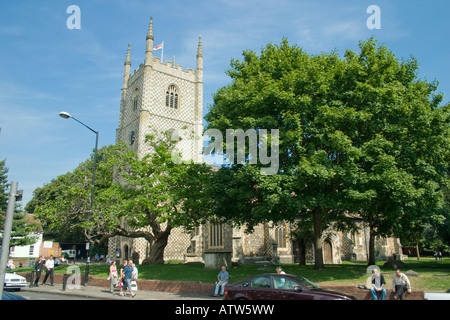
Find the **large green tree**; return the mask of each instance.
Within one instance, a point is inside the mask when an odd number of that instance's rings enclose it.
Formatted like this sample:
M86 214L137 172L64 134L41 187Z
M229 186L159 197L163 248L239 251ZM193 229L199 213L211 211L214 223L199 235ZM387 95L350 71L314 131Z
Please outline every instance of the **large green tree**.
M46 235L63 242L85 242L88 236L89 226L90 208L91 204L90 200L92 184L92 178L94 163L94 154L90 158L83 162L71 172L59 176L43 186L34 190L33 197L26 205L25 210L30 213L34 213L36 217L40 220ZM108 165L107 163L117 150L112 146L106 146L98 150L97 155L97 164L94 200L106 189L112 186L113 180L113 167Z
M258 170L250 169L262 167L261 163L244 165L232 164L230 168L224 168L218 177L229 187L223 194L229 198L216 201L230 204L231 210L227 213L218 205L215 212L236 217L241 222L296 220L312 221L313 227L316 269L323 268L322 231L332 223L338 222L340 226L350 225L348 213L359 213L371 226L371 260L374 256L373 240L377 236L390 235L401 222L412 221L418 215L425 215L424 206L439 206L440 190L448 160L448 106L438 107L443 96L434 94L437 85L417 79L417 63L415 59L400 61L384 46L378 46L374 38L359 43L359 52L347 51L342 59L337 52L310 55L284 39L280 45L268 44L259 55L251 51L244 51L242 61L233 60L228 74L231 78L231 83L215 92L213 105L206 117L209 129L219 129L225 137L226 129L261 130L279 129L278 174L263 177Z
M110 237L119 236L146 239L150 244L150 256L144 260L143 264L160 264L164 262L163 255L172 228L182 226L188 230L202 222L207 214L208 200L202 195L211 169L203 164L178 164L171 160L176 155L175 146L178 141L172 141L169 131L146 136L146 142L150 153L139 159L135 152L122 143L102 148L98 153L96 180L93 211L91 216L90 205L90 196L92 172L92 159L83 163L73 172L59 177L41 189L35 190L35 196L28 207L53 230L65 233L69 232L82 233L94 243L105 243Z
M350 183L354 180L355 162L358 153L342 130L327 123L322 116L328 105L339 107L339 101L335 101L332 96L336 87L335 74L342 70L342 62L336 53L315 56L309 55L297 46L291 46L284 39L281 45L268 44L262 51L260 57L251 51L245 51L243 61L232 60L232 69L227 72L232 79L231 84L219 90L214 97L214 102L206 118L209 128L220 129L225 135L226 129L279 129L279 170L277 174L263 177L255 176L255 180L263 179L264 183L250 186L259 191L257 200L241 199L249 206L259 205L258 216L252 209L238 214L247 216L249 220L292 220L304 217L312 219L314 228L315 268L320 269L324 267L322 252L322 231L333 218L344 217L345 207L345 200L342 196ZM356 117L353 111L341 115L346 118ZM241 170L249 171L244 165Z
M142 262L146 264L164 264L163 255L172 228L181 226L188 230L203 223L210 217L209 210L209 200L204 195L204 191L208 183L212 168L204 164L184 163L180 164L173 160L181 155L175 149L177 141L172 141L171 132L164 132L160 133L155 131L153 135L147 135L145 141L149 149L149 153L140 159L133 151L126 152L115 158L113 163L116 171L117 183L103 194L101 202L105 204L103 219L97 223L105 225L101 228L109 231L102 236L110 237L118 235L135 238L144 238L150 243L150 255Z
M354 146L361 150L357 163L356 180L349 194L354 203L353 209L363 217L370 229L369 246L369 264L375 264L374 242L376 237L381 236L400 235L406 231L423 229L426 224L443 204L443 190L448 180L449 138L449 105L440 106L443 99L443 94L436 94L437 83L424 81L417 77L418 64L415 58L401 61L384 46L377 46L375 40L360 43L360 53L347 51L345 55L345 73L339 76L344 89L338 93L338 99L348 108L352 108L364 114L367 119L353 121L347 124L351 129L346 131ZM339 123L339 118L329 118L330 122Z

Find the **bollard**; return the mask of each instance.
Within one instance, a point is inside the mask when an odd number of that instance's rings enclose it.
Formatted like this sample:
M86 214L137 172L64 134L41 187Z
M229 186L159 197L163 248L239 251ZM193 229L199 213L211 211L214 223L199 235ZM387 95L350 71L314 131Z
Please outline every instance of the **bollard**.
M32 269L30 279L30 283L29 287L31 288L34 287L34 275L35 271L33 270Z
M62 291L65 291L66 289L67 279L67 275L68 274L64 273L63 278L63 282Z

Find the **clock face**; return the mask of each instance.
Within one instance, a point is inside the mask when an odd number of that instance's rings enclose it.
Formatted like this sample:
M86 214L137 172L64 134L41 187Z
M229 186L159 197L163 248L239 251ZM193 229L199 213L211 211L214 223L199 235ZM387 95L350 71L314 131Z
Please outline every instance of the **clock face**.
M133 130L130 135L130 144L133 145L135 141L135 133Z

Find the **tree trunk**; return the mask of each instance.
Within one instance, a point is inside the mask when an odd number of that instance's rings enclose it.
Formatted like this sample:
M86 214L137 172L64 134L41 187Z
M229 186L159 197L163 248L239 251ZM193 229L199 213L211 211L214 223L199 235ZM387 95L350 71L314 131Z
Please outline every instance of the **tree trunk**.
M306 241L303 239L299 239L301 240L298 240L299 265L306 265Z
M314 244L315 260L315 264L314 269L317 270L325 269L325 267L323 259L323 249L321 235L322 237L322 211L319 207L313 210L313 211L314 237Z
M420 261L420 258L419 245L418 241L416 241L416 250L417 260Z
M167 226L167 229L159 234L152 243L149 257L143 260L142 264L145 265L164 264L164 254L165 246L166 248L168 242L168 238L170 234L171 228Z
M375 259L375 237L374 233L373 228L372 226L369 226L369 254L368 265L374 265L376 264Z

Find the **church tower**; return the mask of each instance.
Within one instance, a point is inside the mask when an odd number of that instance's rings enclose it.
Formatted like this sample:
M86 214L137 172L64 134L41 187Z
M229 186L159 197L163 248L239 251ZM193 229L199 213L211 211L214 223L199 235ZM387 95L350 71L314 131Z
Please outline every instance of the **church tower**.
M119 125L116 131L116 143L124 142L141 158L150 152L149 148L145 143L145 136L150 133L174 130L182 136L182 132L190 132L191 139L182 139L177 145L177 149L182 152L183 160L192 160L197 163L202 162L203 138L202 139L203 129L202 119L203 111L203 59L201 38L199 38L196 60L196 70L189 69L185 70L179 65L175 65L174 61L165 62L153 55L154 45L153 20L151 17L146 39L146 46L145 61L131 74L131 48L129 44L124 65L123 85L121 91ZM109 240L109 255L112 260L118 260L131 259L131 252L139 252L140 260L146 257L149 250L148 243L142 239L133 239L117 236ZM172 230L165 252L167 258L178 258L177 252L184 251L191 243L190 235L178 230Z
M126 142L141 158L149 152L144 142L147 134L152 133L153 129L159 132L170 130L175 130L180 134L184 131L194 132L194 139L183 139L178 146L185 160L191 159L197 162L202 162L203 141L202 137L203 129L202 119L203 109L203 60L201 38L199 40L196 61L196 70L189 69L183 70L182 66L176 65L172 62L165 63L153 55L154 42L153 25L153 20L151 17L146 40L146 47L145 62L130 75L131 60L130 47L129 45L125 62L123 85L121 97L119 127L116 134L116 142Z

